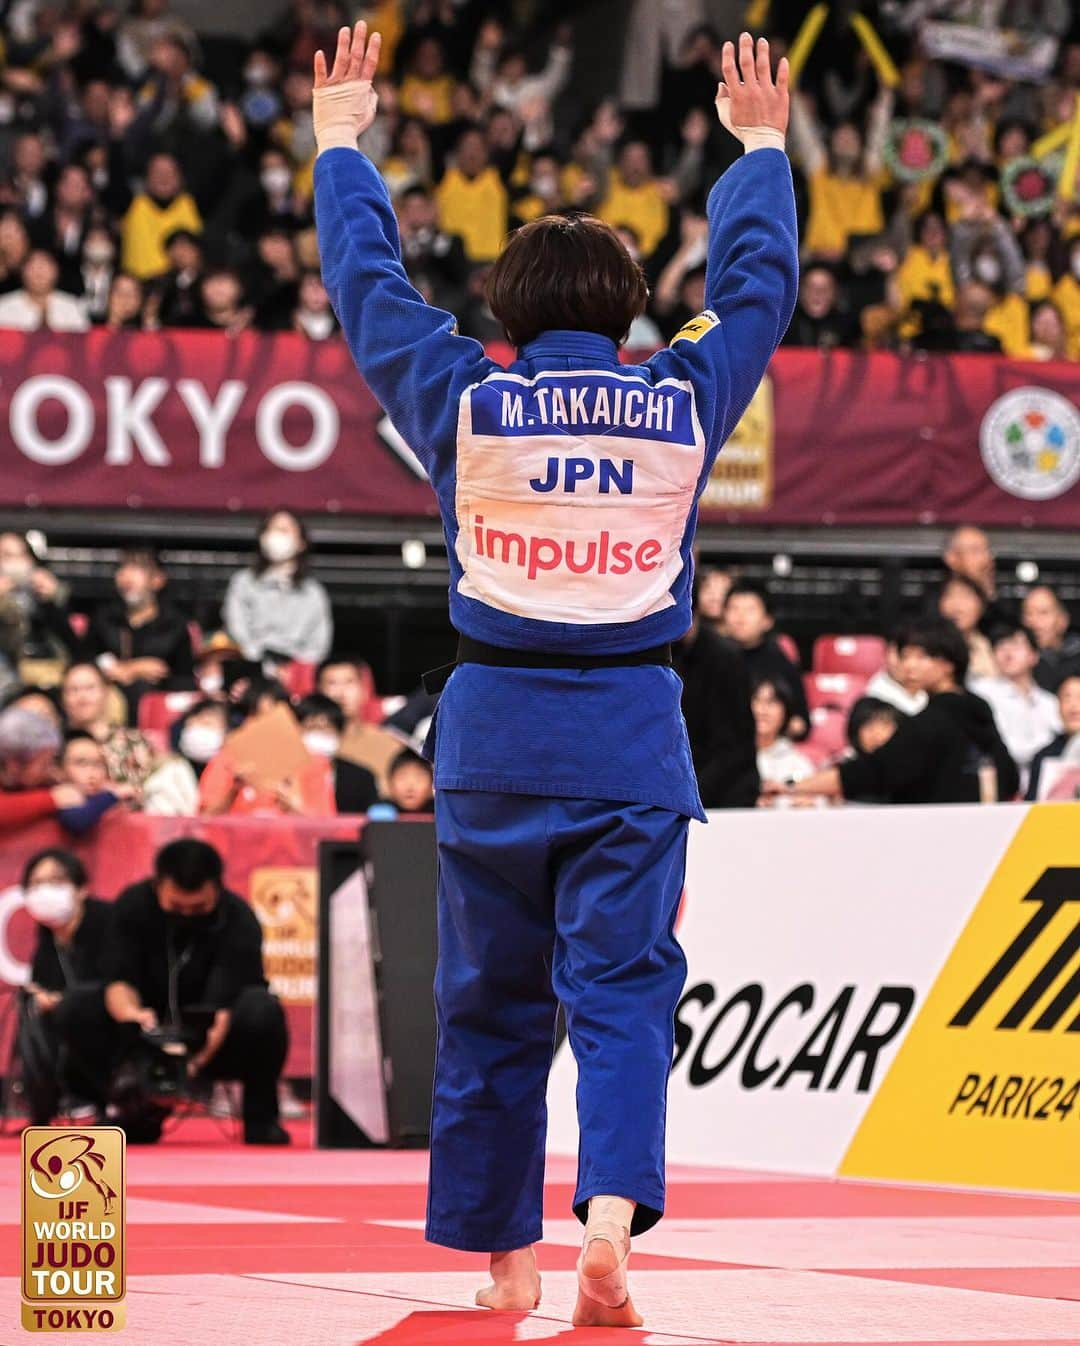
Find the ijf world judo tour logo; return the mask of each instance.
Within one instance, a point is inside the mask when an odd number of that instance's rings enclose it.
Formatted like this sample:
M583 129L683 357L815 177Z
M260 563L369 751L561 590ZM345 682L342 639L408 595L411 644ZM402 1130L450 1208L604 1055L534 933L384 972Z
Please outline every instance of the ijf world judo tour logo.
M125 1326L126 1261L125 1250L125 1136L115 1127L93 1127L75 1130L31 1126L22 1135L22 1326L29 1331L111 1331Z
M1047 500L1062 495L1080 479L1080 414L1069 400L1057 393L1038 387L1023 387L1006 394L993 403L983 420L980 433L981 454L986 470L996 484L1011 495L1029 500Z

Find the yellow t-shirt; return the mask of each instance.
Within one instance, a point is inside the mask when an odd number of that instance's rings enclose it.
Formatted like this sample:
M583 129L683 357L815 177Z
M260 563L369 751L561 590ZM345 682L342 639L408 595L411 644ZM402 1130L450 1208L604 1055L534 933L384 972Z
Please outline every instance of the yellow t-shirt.
M987 334L998 338L1005 354L1014 358L1025 358L1030 346L1030 313L1027 303L1019 294L1009 293L987 311L983 324L983 331Z
M934 300L951 309L955 301L955 292L949 257L944 251L935 259L923 245L913 245L897 272L897 281L903 307L907 310L914 303Z
M882 231L885 224L881 198L883 175L872 178L848 178L835 175L825 166L809 177L809 213L804 244L807 253L836 255L844 253L851 234L875 234Z
M1054 286L1051 297L1061 313L1068 333L1068 354L1070 359L1080 360L1080 282L1072 274L1065 274Z
M203 226L200 214L193 198L187 193L181 193L171 204L163 208L157 205L149 196L142 194L135 197L122 222L122 264L124 269L143 281L164 274L170 267L164 247L165 240L176 230L185 229L201 234Z
M667 233L670 219L669 207L655 182L651 181L637 187L627 186L617 171L611 174L608 192L597 212L599 218L612 226L624 226L632 229L637 237L642 257L649 257Z
M430 124L443 125L451 120L453 113L453 95L456 81L450 75L444 75L432 80L425 80L413 75L407 75L402 82L399 94L400 107L405 114L422 119Z
M436 189L435 196L438 207L440 227L447 232L461 236L467 258L472 262L480 263L494 261L504 244L508 226L508 197L506 189L496 169L490 166L474 179L469 179L457 168L450 168Z
M1025 278L1025 294L1029 304L1035 304L1049 297L1053 287L1052 273L1044 263L1030 262L1026 265Z

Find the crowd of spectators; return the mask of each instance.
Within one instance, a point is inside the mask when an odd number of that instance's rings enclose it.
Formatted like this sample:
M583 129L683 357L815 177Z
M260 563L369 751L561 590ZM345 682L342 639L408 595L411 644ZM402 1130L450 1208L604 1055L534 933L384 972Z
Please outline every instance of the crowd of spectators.
M70 593L32 553L33 535L0 534L0 630L5 631L0 706L0 828L53 817L72 835L83 834L116 809L175 816L320 817L355 815L390 818L431 812L433 775L422 753L437 700L421 689L394 688L379 696L367 661L336 649L329 597L310 569L303 523L285 510L271 513L258 529L253 564L235 574L224 597L222 629L203 633L172 600L162 559L144 548L125 552L115 568L116 595L87 618L72 611ZM994 554L983 531L965 526L952 533L942 554L946 578L887 640L858 676L822 677L804 666L795 642L778 632L768 589L729 571L705 567L697 573L694 627L675 647L675 666L684 683L684 710L703 800L710 809L774 802L778 785L813 795L821 766L841 768L824 793L863 803L1036 797L1050 789L1047 759L1080 760L1076 731L1080 646L1065 605L1051 587L1037 582L1014 610L997 589ZM952 768L939 750L951 734ZM277 772L266 767L267 755L285 764ZM904 769L881 774L900 755Z
M743 4L627 0L621 87L602 101L592 92L572 24L543 18L543 7L476 0L295 0L284 16L229 59L169 10L169 0L133 0L127 12L111 0L9 0L0 78L0 326L59 330L165 328L294 331L325 341L338 327L321 282L312 213L314 143L310 110L312 57L358 10L384 33L378 116L361 146L379 166L393 195L407 270L424 296L457 314L462 330L485 341L503 336L483 299L483 279L509 231L545 212L589 210L616 227L650 279L651 305L629 336L632 347L662 344L703 307L707 189L735 152L711 112L725 27L749 21ZM912 11L972 9L971 5L868 5L897 76L888 80L847 25L842 5L814 47L794 99L789 147L797 182L804 259L799 303L786 340L793 345L999 350L1021 358L1080 358L1080 209L1075 198L1042 198L1023 175L1033 143L1071 117L1080 83L1080 41L1068 6L1031 1L1010 4L1009 25L1043 30L1055 56L1047 78L1004 78L959 60L930 60ZM808 5L751 5L778 54L792 43ZM905 133L928 160L911 180Z

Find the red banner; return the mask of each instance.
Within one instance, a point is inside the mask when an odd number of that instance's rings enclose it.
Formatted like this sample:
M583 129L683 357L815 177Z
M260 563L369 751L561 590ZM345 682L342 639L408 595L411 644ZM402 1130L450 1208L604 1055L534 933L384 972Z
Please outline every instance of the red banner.
M227 337L212 333L111 333L98 330L84 337L0 332L0 454L0 506L264 511L285 502L304 512L434 517L434 498L406 448L360 379L341 340L314 344L296 335ZM722 454L702 507L705 520L790 525L952 523L1071 527L1080 519L1080 363L1039 364L972 355L918 357L783 349L736 435ZM497 347L491 354L506 362L511 352Z
M255 818L180 819L132 814L106 817L87 837L75 839L51 822L4 836L0 851L0 987L19 983L19 973L31 956L36 927L23 910L19 896L8 891L19 883L26 861L42 847L62 845L77 853L87 866L92 894L111 901L127 886L152 874L154 855L161 846L181 836L197 836L217 847L225 862L225 884L252 904L264 929L264 966L272 989L282 1000L290 1024L290 1051L285 1072L292 1077L312 1074L314 1006L316 997L318 884L317 851L319 841L356 839L363 822L358 818L268 820Z

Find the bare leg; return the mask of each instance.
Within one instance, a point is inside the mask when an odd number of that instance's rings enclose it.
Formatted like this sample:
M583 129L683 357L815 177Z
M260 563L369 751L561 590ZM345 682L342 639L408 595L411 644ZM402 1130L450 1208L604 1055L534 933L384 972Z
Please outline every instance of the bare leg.
M582 1253L578 1266L579 1293L573 1320L574 1326L640 1327L643 1321L632 1304L627 1286L627 1265L630 1247L630 1228L636 1203L622 1198L601 1196L591 1199Z
M491 1254L490 1265L492 1284L475 1295L478 1306L501 1311L529 1311L539 1307L541 1294L541 1280L537 1270L534 1252L531 1246L525 1249Z

